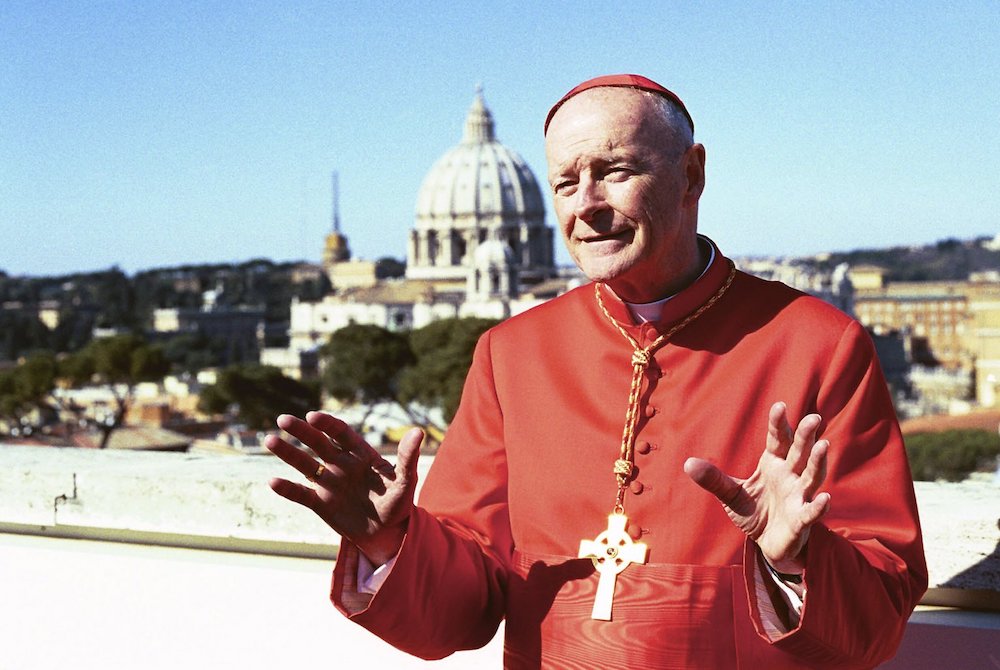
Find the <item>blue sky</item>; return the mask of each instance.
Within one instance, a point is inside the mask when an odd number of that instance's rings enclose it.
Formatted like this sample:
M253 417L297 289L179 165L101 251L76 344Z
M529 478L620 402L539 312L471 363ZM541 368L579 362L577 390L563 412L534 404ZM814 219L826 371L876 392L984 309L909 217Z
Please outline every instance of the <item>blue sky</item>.
M478 82L495 117L498 138L525 158L541 181L545 174L541 124L548 107L578 81L603 73L638 71L675 90L689 106L708 154L708 186L701 203L701 226L729 255L797 254L963 238L1000 233L1000 2L679 3L552 3L538 10L518 2L164 2L7 0L0 7L0 269L12 274L48 275L120 267L129 271L187 263L230 262L257 258L317 260L330 223L330 173L339 171L342 225L358 257L403 256L420 181L436 159L457 142Z

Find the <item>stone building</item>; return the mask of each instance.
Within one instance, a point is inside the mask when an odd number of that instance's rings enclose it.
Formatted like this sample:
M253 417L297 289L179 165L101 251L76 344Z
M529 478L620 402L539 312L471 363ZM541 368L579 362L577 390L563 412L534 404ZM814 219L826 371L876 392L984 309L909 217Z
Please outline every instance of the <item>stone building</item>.
M296 368L306 352L316 352L335 331L352 323L377 325L392 330L416 329L438 319L469 316L500 319L522 312L563 292L578 280L579 274L559 275L554 262L554 230L545 223L544 195L534 174L521 157L496 139L493 117L484 100L478 88L466 117L461 141L442 155L428 171L417 194L414 226L409 235L405 278L388 279L378 274L376 264L349 258L349 242L340 229L334 180L334 226L324 245L324 269L334 289L320 301L293 301L290 310L289 349L264 349L260 362L277 365L287 374L297 377L310 374L304 366Z
M909 357L912 363L939 370L933 374L925 370L923 376L939 388L946 373L954 377L949 383L954 390L969 389L966 394L979 406L988 408L1000 406L1000 281L990 275L978 275L965 281L909 282L890 282L881 287L857 291L855 298L855 311L860 322L877 334L900 333L907 343Z
M855 314L862 324L881 334L893 331L905 333L910 340L913 362L924 365L939 366L952 370L971 367L972 360L968 338L969 301L976 288L968 282L943 282L890 282L883 287L856 291L855 299Z

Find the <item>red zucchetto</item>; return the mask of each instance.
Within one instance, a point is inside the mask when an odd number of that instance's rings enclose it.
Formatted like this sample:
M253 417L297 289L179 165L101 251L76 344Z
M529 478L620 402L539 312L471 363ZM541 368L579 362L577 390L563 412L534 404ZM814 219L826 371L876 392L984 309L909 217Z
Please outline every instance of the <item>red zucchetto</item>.
M617 74L596 77L583 82L572 89L561 98L549 111L545 121L543 133L547 133L548 126L556 111L570 98L586 90L599 87L624 87L647 91L661 95L676 104L685 115L693 133L694 127L693 120L685 105L677 95L668 89L649 79L640 75L630 74Z

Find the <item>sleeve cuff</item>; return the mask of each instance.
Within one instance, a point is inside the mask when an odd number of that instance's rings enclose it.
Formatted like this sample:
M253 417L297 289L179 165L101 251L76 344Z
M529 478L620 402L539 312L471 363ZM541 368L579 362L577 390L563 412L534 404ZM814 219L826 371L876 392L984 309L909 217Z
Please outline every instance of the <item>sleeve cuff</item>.
M797 625L801 612L803 604L803 600L779 575L766 561L764 561L769 575L779 589L782 597L789 608L790 614L794 614L792 624L793 628Z
M359 556L357 572L357 589L359 593L374 595L378 590L391 572L396 560L396 556L394 556L383 565L376 567L371 562L364 554L359 552Z
M801 621L801 615L804 604L804 596L801 598L778 577L767 564L755 543L748 539L745 552L745 563L751 599L752 614L758 631L768 639L774 641L796 629Z

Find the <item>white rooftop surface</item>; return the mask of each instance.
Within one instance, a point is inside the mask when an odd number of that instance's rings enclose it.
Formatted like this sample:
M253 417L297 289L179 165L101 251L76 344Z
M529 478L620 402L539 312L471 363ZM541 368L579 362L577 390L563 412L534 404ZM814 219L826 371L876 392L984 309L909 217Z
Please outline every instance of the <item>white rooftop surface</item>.
M139 531L145 540L225 545L229 539L251 541L242 548L272 551L266 543L289 542L278 550L334 557L339 538L310 512L276 496L266 484L271 477L295 475L276 458L0 446L0 670L209 668L360 667L403 669L428 667L426 662L397 651L338 613L328 600L333 558L312 558L149 545L126 540L113 542L60 538L60 532L100 537L104 531ZM461 653L433 665L439 668L501 667L502 635L484 649ZM425 473L433 459L424 459L419 468Z
M230 668L245 670L293 668L366 668L393 669L426 668L428 663L396 650L338 613L328 599L332 561L77 540L0 535L0 666L3 670L136 669L140 670ZM458 653L432 666L436 668L500 668L503 636L481 650Z
M328 601L329 584L338 537L308 511L277 497L266 484L272 476L288 476L292 471L275 458L0 446L0 670L88 668L268 668L297 666L399 668L428 667L425 662L397 651L341 616ZM988 576L1000 560L1000 483L982 478L958 484L917 483L933 587L986 564ZM500 635L482 651L462 652L432 666L439 668L501 668L502 642ZM188 548L150 545L146 542L184 545ZM241 552L200 549L237 547ZM433 459L422 459L424 473Z

